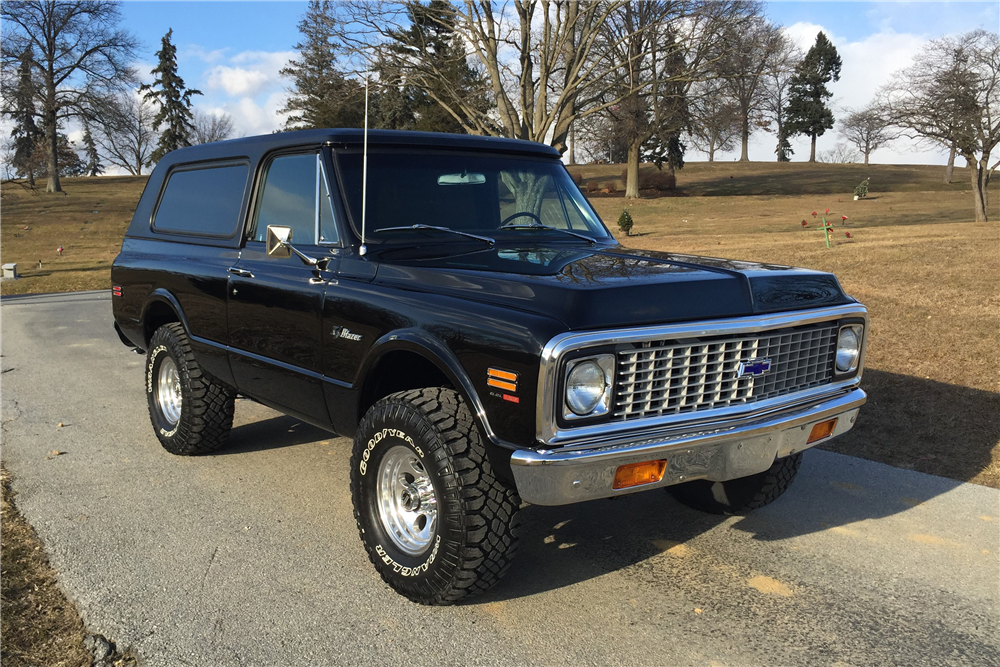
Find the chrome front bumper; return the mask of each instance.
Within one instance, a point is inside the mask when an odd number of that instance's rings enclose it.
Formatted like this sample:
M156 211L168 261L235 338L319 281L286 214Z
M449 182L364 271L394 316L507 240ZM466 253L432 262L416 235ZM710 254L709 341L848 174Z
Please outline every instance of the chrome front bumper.
M736 425L709 430L703 426L679 433L675 430L659 437L643 436L575 449L570 446L547 450L519 450L512 455L511 466L519 494L524 501L540 505L560 505L626 494L698 479L722 481L743 477L768 470L776 458L785 457L826 441L851 429L866 398L865 392L856 388L847 392L804 407L793 408ZM619 466L653 460L667 460L666 471L660 482L617 490L612 488L616 470ZM838 419L832 435L812 443L806 443L813 425L834 418Z

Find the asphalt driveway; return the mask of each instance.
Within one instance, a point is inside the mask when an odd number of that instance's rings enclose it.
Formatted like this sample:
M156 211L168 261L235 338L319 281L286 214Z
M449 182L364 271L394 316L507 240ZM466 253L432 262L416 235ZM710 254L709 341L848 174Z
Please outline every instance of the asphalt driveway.
M17 489L19 506L45 544L67 594L77 602L88 628L138 652L144 665L522 665L1000 665L1000 492L826 452L809 451L793 488L780 501L749 517L716 518L688 510L660 491L560 508L525 507L523 545L514 568L493 592L453 608L427 608L410 603L384 586L367 561L354 526L348 487L349 442L243 399L239 400L231 448L214 456L182 459L162 451L149 425L143 389L143 358L121 346L111 327L110 296L102 292L5 298L2 302L2 455Z

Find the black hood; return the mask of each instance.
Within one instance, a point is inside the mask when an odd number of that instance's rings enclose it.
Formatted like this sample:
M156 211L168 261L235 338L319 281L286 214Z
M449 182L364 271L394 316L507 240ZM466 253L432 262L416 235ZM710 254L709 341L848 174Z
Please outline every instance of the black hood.
M522 310L557 319L573 330L589 329L735 317L853 303L832 274L790 267L604 246L588 248L554 243L499 247L437 257L428 247L387 249L378 253L379 266L375 281L393 288L439 293Z

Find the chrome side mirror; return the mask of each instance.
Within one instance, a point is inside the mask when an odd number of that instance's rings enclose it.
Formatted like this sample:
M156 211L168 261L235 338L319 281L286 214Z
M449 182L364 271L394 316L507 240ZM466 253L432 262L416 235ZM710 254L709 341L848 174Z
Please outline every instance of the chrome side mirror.
M266 239L266 251L268 256L286 258L291 256L291 250L292 229L289 227L269 225L267 228Z

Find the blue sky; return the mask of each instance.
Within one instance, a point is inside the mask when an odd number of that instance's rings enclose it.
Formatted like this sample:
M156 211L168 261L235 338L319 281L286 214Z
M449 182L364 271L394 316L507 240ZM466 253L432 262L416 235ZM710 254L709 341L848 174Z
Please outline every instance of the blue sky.
M282 124L277 112L284 104L288 82L277 73L293 54L293 47L300 37L296 27L306 8L306 2L131 2L122 3L124 25L144 43L137 66L147 80L163 35L170 28L174 29L173 42L178 48L179 72L189 87L201 89L205 96L194 98L194 105L208 112L225 112L233 115L238 134L268 133ZM1000 31L1000 2L767 2L765 11L771 20L782 25L805 50L820 29L826 31L838 48L845 63L841 81L833 85L835 109L863 106L892 72L907 65L928 39L978 28ZM899 146L874 154L877 162L944 162L940 152L917 151L911 146ZM761 132L752 141L751 158L773 160L773 137ZM819 139L819 150L831 149L838 139L834 130ZM798 160L809 154L804 140L794 144Z

